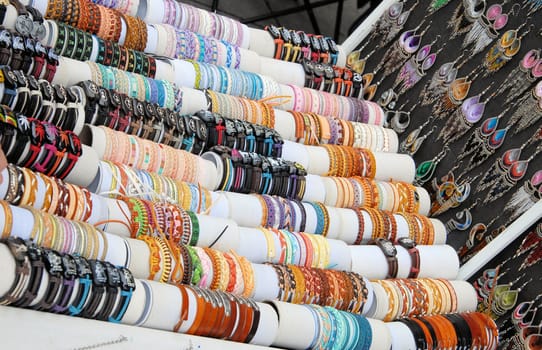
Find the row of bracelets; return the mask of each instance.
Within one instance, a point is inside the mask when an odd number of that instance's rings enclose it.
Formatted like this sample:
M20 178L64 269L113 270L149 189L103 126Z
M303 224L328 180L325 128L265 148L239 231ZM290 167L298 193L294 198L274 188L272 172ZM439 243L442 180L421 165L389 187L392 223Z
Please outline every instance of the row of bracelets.
M286 198L300 200L304 197L306 181L305 177L307 174L304 168L298 164L279 158L266 157L252 152L247 152L231 149L225 146L214 146L207 152L202 155L204 159L210 160L217 167L219 184L217 188L222 191L236 192L241 193L254 193L276 195Z
M221 40L236 46L241 46L247 33L248 28L239 22L227 17L172 0L158 0L153 3L153 11L158 11L163 17L154 19L153 23L162 23L171 25L178 29L185 29L195 33ZM113 2L97 0L93 0L93 3L115 9L124 14L130 14L134 17L138 11L139 1L113 1Z
M32 309L118 323L122 321L136 290L136 281L130 270L124 267L118 267L101 259L88 259L76 254L59 253L57 250L42 248L29 240L25 241L15 236L0 241L7 246L15 261L15 278L11 287L0 299L0 304ZM178 284L178 288L182 297L182 304L179 320L172 331L178 332L188 315L192 299L197 306L195 318L185 333L218 338L241 342L249 342L255 334L259 323L260 315L259 306L252 300L220 291L212 291ZM139 281L145 290L138 293L149 293L151 286L145 281ZM44 294L39 293L44 290Z
M281 156L283 140L275 130L267 127L235 119L226 118L214 113L203 111L198 112L194 115L181 115L169 109L161 107L155 104L133 98L121 93L98 86L91 81L85 81L78 84L83 90L85 94L85 123L93 125L102 125L115 130L120 131L156 142L165 144L177 149L182 149L192 153L198 154L215 145L223 145L270 156Z
M1 103L14 112L32 118L51 124L61 129L66 130L73 131L82 127L84 114L85 98L84 92L80 87L76 86L66 88L62 85L56 84L52 84L48 81L44 79L37 80L33 75L25 75L23 71L19 70L12 70L7 67L2 67L0 73L3 78L3 90L0 99Z
M210 111L217 113L223 116L235 119L239 119L271 128L274 128L275 124L275 113L273 108L267 103L225 94L215 92L211 90L206 90L205 92L208 106Z
M223 93L229 95L243 97L253 100L259 100L280 95L280 86L276 81L259 74L228 68L210 64L192 61L192 65L195 72L195 78L194 87L197 89L210 89L219 93Z
M433 224L427 217L417 214L416 207L411 207L408 200L414 198L416 189L409 184L392 182L377 182L371 179L359 178L350 179L334 178L338 181L362 181L370 186L386 186L385 192L379 189L379 193L396 193L400 189L404 199L395 201L398 205L394 211L386 211L369 207L375 202L366 201L365 205L351 207L358 219L358 234L356 239L350 243L356 245L366 243L363 239L365 230L370 227L373 240L380 237L394 240L398 235L398 226L408 227L408 236L419 244L434 244L435 230ZM101 162L100 171L104 178L114 178L115 180L104 181L98 185L96 192L111 193L119 193L120 195L137 196L143 199L151 200L153 196L145 197L140 193L146 194L151 191L157 194L156 199L164 194L184 209L200 213L212 206L211 193L203 188L149 172L133 169L125 165L111 162ZM260 226L265 227L300 232L305 232L307 216L307 210L313 210L318 221L314 233L325 236L329 227L329 218L330 214L326 206L321 203L301 202L297 200L275 196L251 194L259 199L260 207L255 209L262 214ZM127 192L128 188L140 188L139 192ZM397 190L392 190L390 186L395 186ZM381 201L388 196L380 197Z
M336 64L339 52L335 41L330 37L325 37L321 35L308 34L302 31L289 30L283 27L278 28L273 25L269 25L264 28L274 38L275 50L274 58L281 60L295 62L299 62L303 59L309 60L318 63L325 63Z
M119 198L125 196L134 197L147 200L157 200L165 198L186 210L198 213L206 212L212 205L212 196L210 191L198 185L185 182L143 170L133 168L123 164L115 163L108 161L102 161L100 164L100 180L95 185L92 191L96 193L101 193L112 198Z
M202 288L230 292L237 295L252 297L254 292L255 270L249 261L233 252L222 252L209 248L193 247L181 244L177 245L164 238L143 235L138 238L144 241L151 251L149 280L156 280L161 282L175 284L179 283L196 285ZM278 284L278 294L275 299L297 304L314 304L334 307L343 310L358 313L362 313L369 292L366 286L366 280L361 276L353 272L346 272L290 265L267 264L266 266L276 273ZM321 254L330 254L322 250ZM318 249L312 253L319 253Z
M386 117L382 108L375 102L335 95L312 89L299 87L292 84L287 84L293 92L294 102L292 110L299 112L311 112L326 116L335 116L342 119L376 125L383 125Z
M182 91L174 84L166 80L157 80L145 77L139 74L131 73L115 68L109 67L89 61L88 63L91 71L91 78L94 83L110 90L116 90L133 98L137 98L141 101L146 101L178 112L182 105Z
M415 279L394 279L378 280L372 281L375 297L379 300L388 300L386 309L384 303L376 303L381 307L376 310L375 315L379 315L384 321L390 321L404 317L412 317L422 315L429 315L451 313L457 312L457 295L453 286L449 281L442 279L417 278Z
M50 20L45 22L49 28L49 32L54 34L49 36L48 45L54 47L57 54L69 58L75 59L81 61L91 61L108 66L111 66L122 70L143 75L150 78L154 78L156 73L156 59L153 57L142 52L122 46L115 42L104 40L96 36L60 22Z
M58 252L57 250L42 248L30 240L26 241L16 237L11 237L0 241L7 245L15 260L15 280L9 291L0 298L0 304L29 308L37 310L57 313L119 323L122 319L131 300L132 294L135 289L135 281L131 272L127 268L115 266L108 262L92 259L88 260L81 256ZM45 274L49 277L43 296L38 293L42 287L42 278Z
M200 176L200 158L183 150L175 149L169 146L158 144L154 142L123 133L103 126L98 127L105 132L105 151L101 159L127 165L134 168L144 170L177 179L193 183L197 183Z
M352 122L329 116L323 116L313 113L304 113L292 111L288 111L292 116L295 122L295 141L307 145L331 144L349 146L359 148L366 148L380 152L387 152L391 151L390 147L389 136L386 129L380 127L358 122Z
M499 339L498 333L498 329L494 321L487 314L476 312L471 313L465 313L425 316L413 318L405 318L398 321L402 323L409 329L415 342L417 348L467 349L476 348L483 348L492 349L497 347Z
M167 203L148 201L132 197L128 197L123 199L128 206L130 211L131 235L134 238L158 232L174 244L197 245L199 237L199 222L197 216L192 212L183 209L176 205Z
M53 48L41 45L41 42L29 36L24 36L17 32L2 28L0 31L0 66L10 66L14 70L21 70L26 74L32 75L36 79L43 79L51 82L55 76L58 64L58 56Z
M137 286L132 273L124 267L117 267L101 260L87 259L78 255L60 253L55 250L38 247L35 243L17 238L2 239L15 259L15 279L11 287L0 299L1 304L84 317L113 322L121 322ZM208 290L193 286L178 285L183 300L179 321L172 330L179 331L187 319L191 299L195 301L197 308L195 318L190 325L185 325L187 334L201 335L242 342L250 342L259 324L259 306L254 301L229 293ZM422 348L468 348L475 346L492 348L498 341L498 332L495 323L486 315L479 313L462 313L405 318L398 320L408 328L417 347ZM362 316L316 305L304 305L313 316L315 334L310 349L319 344L330 345L339 344L345 349L355 349L359 346L369 347L373 336L369 322ZM146 292L150 292L150 287L146 281L140 281ZM38 293L43 288L46 292L40 297ZM47 275L49 279L43 279L42 275Z
M15 114L5 106L0 106L0 127L2 131L0 138L1 146L9 162L52 176L62 179L69 174L77 162L82 153L82 147L78 136L70 130L63 130L50 123L33 118L28 118L20 114Z
M325 204L340 208L351 208L355 209L360 207L373 208L394 212L419 213L420 203L419 195L416 187L409 183L390 181L390 182L374 180L366 177L355 176L347 178L343 177L327 177L330 183L334 185L337 195L334 201L330 198L326 198Z
M362 90L362 76L348 68L345 68L334 65L321 63L315 63L309 60L302 60L302 64L305 74L305 78L304 87L327 92L333 94L349 97L354 97L359 99L365 97L361 94Z

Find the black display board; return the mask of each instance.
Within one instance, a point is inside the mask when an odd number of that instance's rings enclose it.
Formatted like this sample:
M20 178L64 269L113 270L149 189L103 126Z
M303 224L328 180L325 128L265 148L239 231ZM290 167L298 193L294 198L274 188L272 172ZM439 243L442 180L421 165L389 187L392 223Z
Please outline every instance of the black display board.
M515 110L522 108L522 102L517 102L522 95L512 99L512 103L505 103L503 95L498 96L495 92L510 78L509 74L518 67L525 54L532 49L542 49L542 10L531 11L528 1L485 1L484 14L492 18L499 18L508 15L507 23L489 45L473 56L470 45L467 50L461 47L469 32L451 37L454 32L449 23L453 17L464 13L464 4L472 1L455 0L434 12L429 11L433 1L423 0L417 2L408 0L403 2L403 12L412 9L407 21L402 30L387 45L382 45L382 36L369 35L359 46L361 59L369 55L364 73L373 72L377 66L393 67L393 54L390 60L389 50L394 48L402 32L419 27L417 33L425 32L421 40L421 46L432 44L431 53L437 52L436 62L416 85L399 96L396 102L395 110L407 111L412 110L409 127L399 137L403 142L409 133L425 123L426 127L422 129L421 136L433 130L413 157L417 166L440 155L446 143L437 137L442 130L450 130L450 118L456 118L456 123L460 115L447 116L441 119L435 118L427 122L434 113L435 103L425 106L417 105L423 98L422 90L441 66L446 62L464 63L458 71L456 78L468 76L473 79L466 99L484 92L480 101L487 101L481 120L465 130L464 135L446 145L450 149L438 165L432 179L440 179L451 171L456 178L463 173L458 182L472 178L470 196L457 207L435 216L444 223L454 218L459 224L468 223L468 216L464 210L469 209L473 222L463 230L451 229L446 242L461 251L467 240L470 230L474 227L479 228L476 242L487 241L513 219L513 211L503 211L512 197L536 171L542 169L542 153L534 156L535 151L542 141L535 140L522 150L520 160L525 160L533 156L523 177L503 197L490 202L485 200L490 189L478 191L476 187L479 180L507 150L518 147L529 140L542 123L538 121L526 130L514 135L514 127L510 127L501 146L486 161L470 170L464 171L470 163L470 157L458 159L467 141L475 131L486 119L497 116L507 110L498 121L498 129L504 129L509 123ZM519 52L499 70L486 76L484 65L488 51L509 30L517 30L517 36L522 36ZM400 70L399 65L395 64L396 71L383 79L383 68L374 76L373 83L380 82L373 100L378 101L385 91L392 88ZM464 247L461 256L464 263L483 243L466 252ZM494 6L490 15L487 10L494 4L502 4L501 16ZM431 194L435 193L429 180L424 186ZM532 113L541 113L542 104L538 109L531 107ZM485 234L482 225L474 226L482 223L488 226ZM479 4L476 10L484 6Z

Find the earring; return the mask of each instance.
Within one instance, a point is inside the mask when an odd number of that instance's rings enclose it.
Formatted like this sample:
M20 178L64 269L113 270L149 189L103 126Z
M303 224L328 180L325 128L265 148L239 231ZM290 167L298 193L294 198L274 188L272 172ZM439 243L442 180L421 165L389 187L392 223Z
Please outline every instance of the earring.
M430 217L438 216L453 208L457 207L463 203L469 198L471 190L470 182L474 180L467 180L458 185L453 180L451 181L442 183L438 188L438 189L435 193L435 199L430 211Z
M392 116L388 122L389 126L396 132L400 134L404 133L408 127L410 123L410 116L413 110L417 107L417 102L407 111L402 110L403 106L400 107L398 111L390 111Z
M433 117L434 116L430 116L426 121L417 128L410 132L404 140L400 143L399 150L401 153L405 153L408 154L411 148L411 146L415 144L417 139L418 139L423 129L432 121Z
M453 13L452 17L448 23L448 27L452 29L450 39L453 39L458 36L466 33L470 31L475 21L481 16L482 16L485 10L486 4L485 0L477 0L473 1L461 1Z
M451 0L432 0L432 1L429 7L429 14L432 14L449 4Z
M497 95L499 96L507 92L506 96L504 96L504 104L507 104L516 99L516 97L524 93L536 79L542 77L542 62L540 58L540 49L535 50L533 49L528 51L524 56L517 67L514 68L504 80L504 82L497 91Z
M453 62L449 62L445 63L434 73L432 78L424 87L418 96L421 100L421 105L424 106L434 103L446 90L449 85L455 80L459 67L454 67L456 62L464 55L462 54L456 58Z
M517 184L525 175L528 169L529 164L531 160L535 158L542 150L542 144L537 147L535 151L528 159L521 161L517 161L512 164L506 171L501 173L501 175L495 182L489 191L486 197L485 201L489 203L501 197L505 194Z
M444 159L449 151L450 150L448 146L444 146L443 150L432 159L431 160L427 160L419 164L416 170L414 185L421 186L431 179L433 176L439 163Z
M525 181L524 185L513 195L504 208L504 217L508 217L507 225L529 209L542 198L542 170L538 170L529 180ZM542 227L540 227L541 231Z
M534 26L533 24L530 25L528 30L518 36L518 32L525 24L525 22L515 30L510 30L504 33L500 39L487 52L483 63L486 70L484 77L486 77L490 74L497 72L499 70L515 56L519 51L521 47L521 43L524 36L529 33Z
M521 106L516 110L511 118L514 122L518 121L516 129L514 131L514 135L526 129L537 122L542 116L542 80L537 83L537 84L530 92L525 94L521 102Z
M474 74L475 73L478 68L475 68L469 75L454 79L450 84L440 100L434 103L432 110L432 113L440 119L444 119L456 110L456 109L468 95L471 86L474 79L476 79L479 73ZM473 74L472 79L468 77Z
M438 136L437 139L441 139L448 143L452 143L460 138L476 123L482 118L487 103L494 95L494 93L488 97L484 102L480 101L482 96L492 88L493 82L487 86L485 90L478 94L464 100L460 107L455 110L448 119Z
M374 40L378 37L379 39L379 43L378 47L385 47L390 41L394 39L403 28L407 21L411 13L418 4L417 0L409 10L403 12L405 1L397 1L391 5L376 24L371 35L368 40L370 42Z

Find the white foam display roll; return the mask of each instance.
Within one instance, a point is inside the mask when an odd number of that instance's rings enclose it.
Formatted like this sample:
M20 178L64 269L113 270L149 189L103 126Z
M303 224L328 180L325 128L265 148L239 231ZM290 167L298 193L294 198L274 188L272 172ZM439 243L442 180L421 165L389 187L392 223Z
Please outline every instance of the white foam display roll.
M174 68L175 76L175 83L180 87L193 87L195 83L196 74L194 69L193 64L185 60L175 59L177 60L172 60ZM183 106L185 102L184 97L185 97L183 94Z
M453 287L456 293L457 299L457 312L471 312L476 311L478 302L477 297L476 291L472 285L466 281L454 280L449 282Z
M275 44L273 39L271 35L267 31L259 29L253 28L249 28L250 37L249 42L249 49L255 52L263 58L264 57L270 58L274 57L275 51Z
M256 344L266 346L270 346L273 342L278 334L279 322L278 315L274 309L269 304L263 303L257 303L259 307L260 312L260 316L259 323L257 330L250 344Z
M351 271L351 255L347 244L342 241L333 239L327 239L330 249L330 253L329 268L331 269L343 271Z
M295 141L295 131L296 127L295 120L291 113L279 109L275 109L275 124L274 128L283 138L285 140Z
M72 169L70 173L65 177L64 181L83 187L90 185L98 174L99 166L99 159L96 153L95 149L85 145L82 145L82 153L75 165Z
M155 78L153 79L160 80L166 80L170 82L175 83L176 74L175 73L175 69L171 61L165 61L157 59L156 62L156 71Z
M230 212L228 200L224 192L211 192L212 204L208 213L211 216L225 218L230 218Z
M403 323L399 322L389 322L385 324L389 331L391 336L392 343L391 348L395 350L416 350L416 343L413 335L408 326Z
M451 246L445 245L434 245L432 246L422 245L417 246L420 258L419 278L429 278L456 279L459 269L459 260L456 252ZM381 249L374 245L362 245L360 246L349 246L351 257L352 255L352 271L360 274L370 279L385 279L388 271L388 263ZM409 274L411 266L411 258L407 250L401 246L396 246L397 252L398 269L397 278L407 278Z
M250 261L254 263L264 263L268 261L267 256L268 258L268 244L264 235L259 229L251 228L239 227L239 246L236 252L245 257Z
M197 244L198 246L205 247L212 245L212 248L218 250L226 252L230 250L237 250L239 247L239 239L240 241L239 229L235 221L227 219L213 217L206 215L202 215L198 214L199 228L199 238Z
M325 198L326 194L325 191L325 187L321 176L314 175L308 174L306 177L306 189L303 198L304 201L321 202L325 202Z
M181 114L193 114L203 109L207 109L207 100L203 91L193 89L184 87L179 87L183 94L183 97L181 109Z
M306 146L300 143L297 143L285 140L282 150L282 158L294 161L298 163L308 170L310 168L311 160Z
M277 335L272 345L278 347L293 349L305 349L309 348L317 333L317 329L314 321L314 317L310 309L305 306L276 301L269 302L275 309L280 320Z
M74 85L82 81L89 80L93 79L89 65L85 62L83 62L64 57L59 57L59 65L57 69L52 83L68 86Z
M375 179L379 180L388 181L392 179L396 181L401 181L409 183L413 182L415 175L415 164L413 158L404 154L398 154L378 152L374 152L374 155L376 163L376 170Z
M435 235L434 240L434 244L437 245L441 245L446 243L447 238L447 234L446 229L444 225L440 220L436 219L430 218L431 223L432 222L434 229Z
M172 329L174 325L178 322L181 314L181 309L183 301L181 291L174 286L153 281L148 281L149 285L152 289L153 297L150 313L146 321L143 325L144 327L158 329Z
M290 84L302 87L304 86L305 79L305 75L303 67L301 64L279 60L271 58L264 57L260 57L261 65L261 72L266 76L271 78L280 84Z
M147 244L144 241L132 239L127 239L128 246L131 252L132 259L130 259L129 270L133 273L134 277L138 278L147 279L150 273L149 259L150 255L150 251Z
M336 212L337 212L341 220L341 233L339 239L349 244L353 244L357 237L359 231L359 227L357 215L354 211L350 209L336 208Z
M366 316L369 317L382 320L386 317L387 311L389 308L389 302L387 294L383 287L379 284L376 283L372 284L374 294L374 306L371 311Z
M253 196L229 192L224 192L225 197L229 205L229 218L237 222L239 226L248 227L258 227L261 225L262 215L262 207L261 203L257 197ZM247 215L247 208L250 208L250 215Z
M304 146L309 157L309 164L306 169L308 173L318 175L324 176L329 173L330 165L330 160L328 152L325 147L315 146ZM287 144L285 141L283 148L288 148ZM289 160L295 161L295 157ZM290 141L288 145L292 144Z
M337 204L338 194L338 190L336 182L331 178L327 177L322 177L322 180L324 184L326 195L324 204L328 205L329 206L334 206Z
M1 171L0 172L0 199L4 199L7 193L9 183L8 182L9 174L7 168L5 168Z
M420 202L419 213L425 216L428 216L430 211L431 205L431 200L429 194L425 188L421 187L417 187L417 191L419 198Z
M328 214L329 221L328 232L326 236L328 238L332 239L336 239L340 236L341 230L341 220L334 207L326 207Z
M9 292L16 277L16 263L8 247L4 244L0 244L0 260L2 263L2 272L0 275L0 295L5 295Z
M448 245L438 245L428 246L422 245L417 247L420 255L420 270L419 275L420 277L439 278L450 280L456 279L459 272L459 264L460 266L459 258L455 249ZM404 250L401 246L400 248Z
M218 187L221 176L219 177L217 168L212 162L204 159L200 157L196 160L199 162L199 166L200 172L199 171L198 181L200 185L207 189L214 189Z
M282 84L279 84L280 89L281 91L280 95L283 96L290 96L290 98L288 99L284 99L281 101L285 102L276 108L278 108L284 110L293 110L294 108L294 97L293 99L294 94L294 90L290 86Z
M131 233L129 229L130 223L128 219L132 216L126 202L106 197L102 197L102 205L106 205L108 216L104 221L108 222L98 227L104 230L124 237L130 237Z
M253 269L254 273L254 286L253 297L256 301L273 300L277 299L279 292L279 283L277 275L274 269L270 265L260 264L252 264Z
M104 236L107 241L107 253L104 259L116 266L120 266L127 267L126 264L128 259L128 255L127 246L124 238L117 235L108 233L104 233ZM102 243L101 243L102 250L106 246ZM102 242L101 236L99 241Z
M80 139L83 144L91 147L96 154L99 159L103 159L105 153L106 147L106 136L104 131L102 128L88 124L86 124L83 129L80 135Z
M341 67L345 67L346 65L346 59L349 52L344 49L341 45L337 44L337 49L338 47L339 53L337 59L336 65Z
M373 336L372 337L372 341L371 345L369 349L371 350L375 350L390 349L392 341L391 335L388 328L386 327L385 323L379 320L371 319L369 318L368 320L371 327Z
M128 325L134 325L139 319L143 313L145 308L146 301L148 297L144 287L141 281L135 278L135 290L133 291L131 299L122 320L122 323Z
M262 72L261 66L262 67L260 56L256 52L252 51L242 48L240 48L241 58L239 69L243 71L259 74Z

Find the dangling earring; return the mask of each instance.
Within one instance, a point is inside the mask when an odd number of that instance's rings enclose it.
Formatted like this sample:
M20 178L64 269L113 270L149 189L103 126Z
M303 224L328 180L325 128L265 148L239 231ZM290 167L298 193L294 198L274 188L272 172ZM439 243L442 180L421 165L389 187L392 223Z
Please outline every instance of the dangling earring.
M515 56L519 51L521 47L522 38L535 26L531 24L528 30L523 33L518 37L518 32L525 24L524 22L518 29L505 32L502 36L488 51L485 57L484 66L486 70L484 77L486 77L490 74L497 72L499 70Z
M407 59L419 49L423 35L425 34L431 22L421 33L417 34L417 32L421 26L421 24L414 29L403 32L398 39L384 54L379 65L377 67L374 72L375 74L383 68L383 74L381 81L401 67Z
M537 83L537 85L529 92L531 93L526 93L524 97L521 102L521 106L517 109L511 118L511 120L518 121L517 126L514 131L514 135L528 128L532 125L536 123L542 116L542 80Z
M448 27L452 29L452 33L450 37L450 40L458 36L468 32L479 17L482 16L485 10L486 4L485 0L476 0L472 1L461 1L457 8L455 10L451 18L448 23Z
M486 203L490 203L506 194L509 190L513 188L525 175L528 169L528 166L531 160L535 158L542 150L542 143L536 149L532 155L528 159L521 161L517 161L508 168L506 172L501 173L501 176L498 178L489 191L485 199Z
M434 174L438 165L446 156L449 151L449 146L444 146L443 150L432 159L431 160L427 160L419 164L416 170L414 184L418 186L422 186L433 177Z
M538 78L542 76L542 62L540 59L540 49L535 50L533 49L527 52L522 59L517 67L512 70L504 80L504 82L497 91L498 96L508 92L504 99L506 105L517 97L516 96L523 94L528 87Z
M504 209L504 217L508 217L507 223L514 221L518 217L529 209L542 198L542 170L539 170L528 180L524 184L511 198L506 205Z
M463 48L467 48L468 46L473 45L471 52L473 56L485 49L499 34L499 30L505 27L508 22L509 14L515 14L514 10L516 6L522 7L517 3L512 6L511 11L507 14L502 14L502 6L508 2L508 0L504 0L503 4L496 4L489 7L485 15L480 16L476 21L470 31L465 38L463 44Z
M404 106L407 102L396 111L387 111L388 123L393 130L399 134L402 134L408 127L410 123L410 116L413 110L417 107L417 103L412 106L407 112L402 110Z
M421 147L423 143L431 134L435 132L438 128L437 126L433 126L430 131L423 135L423 136L416 138L414 142L412 144L408 145L406 150L405 153L411 156L414 156L418 151Z
M445 226L448 234L456 230L460 231L464 231L470 228L472 224L472 215L471 211L475 206L479 204L479 199L477 199L471 206L456 213L454 218L449 219L446 223ZM461 222L457 221L456 219L463 221Z
M448 143L452 143L460 138L476 123L482 118L487 103L495 94L490 95L484 102L480 101L481 97L491 89L493 85L493 82L487 86L485 90L478 94L464 100L460 107L455 110L446 121L445 125L441 130L437 139L441 139Z
M478 70L476 67L473 71L466 76L454 79L450 84L445 92L442 96L433 106L432 113L440 119L443 119L450 115L462 102L467 96L473 81L474 81L480 73L473 74ZM475 75L470 79L471 74Z
M430 217L438 216L453 208L457 207L467 199L470 197L470 183L472 180L463 182L459 186L452 177L451 181L447 181L439 185L435 192L435 199L430 211Z
M422 130L432 121L433 117L434 116L430 116L426 121L417 128L410 132L407 136L400 144L399 148L399 152L403 153L407 153L413 144L415 143L419 136Z
M500 120L512 106L508 106L505 110L498 115L498 116L486 119L470 136L468 140L464 144L463 148L458 157L458 160L464 159L467 156L471 154L484 144L486 139L492 135L497 129Z
M379 43L378 47L384 47L401 31L408 19L412 10L418 5L418 1L408 10L403 12L406 1L403 0L393 3L383 15L374 27L373 31L368 39L369 42L373 42L377 38L379 38Z
M484 142L481 146L477 148L475 153L472 156L467 170L470 170L478 166L487 160L491 156L501 147L505 140L506 135L508 130L514 125L509 123L504 129L496 130L491 134L484 137ZM534 141L538 141L542 136L542 128L539 128L521 147L522 149L533 143Z
M431 44L424 46L403 65L394 82L393 89L396 89L400 84L398 95L401 95L413 87L426 75L428 70L432 68L436 60L437 56L443 49L445 45L434 53L430 53L432 45L440 38L440 34Z
M421 105L424 106L434 103L446 90L446 89L452 82L456 78L457 74L459 68L454 67L455 63L464 55L462 54L456 58L453 62L448 62L443 64L433 75L432 79L426 84L422 90L419 95Z

